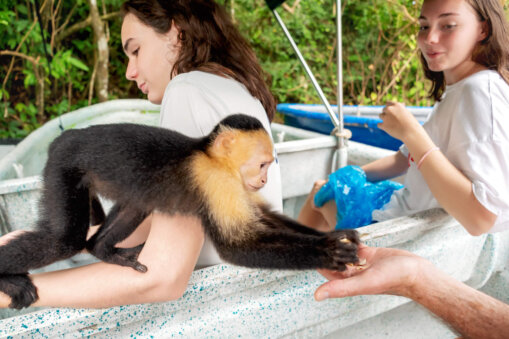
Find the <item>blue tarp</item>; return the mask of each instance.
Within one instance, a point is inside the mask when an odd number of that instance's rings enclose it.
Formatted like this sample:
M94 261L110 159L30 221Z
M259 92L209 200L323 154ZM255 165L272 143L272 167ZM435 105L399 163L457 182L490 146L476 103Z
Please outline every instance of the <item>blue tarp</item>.
M378 117L377 111L381 112L383 106L362 106L363 111L367 109L373 111L373 113L368 113L367 116L344 115L344 126L352 132L352 136L351 140L374 146L392 150L397 150L402 143L377 127L381 121ZM285 124L325 134L330 134L334 127L327 113L322 105L312 105L283 103L277 105L277 111L284 115ZM416 118L425 117L432 108L426 107L409 107L411 111L423 112ZM358 106L343 106L353 112L359 110ZM337 105L332 107L337 110Z

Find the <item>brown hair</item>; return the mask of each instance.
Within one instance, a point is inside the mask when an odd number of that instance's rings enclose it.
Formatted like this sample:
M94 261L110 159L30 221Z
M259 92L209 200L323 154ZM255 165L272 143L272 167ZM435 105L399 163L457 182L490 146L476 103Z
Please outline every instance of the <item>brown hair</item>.
M477 45L472 54L472 60L490 69L495 70L502 76L505 81L509 84L509 26L502 6L499 0L466 0L477 14L479 21L486 23L487 37ZM420 57L426 78L432 81L432 85L429 93L431 98L439 101L445 89L445 81L443 72L434 72L430 70L424 58L421 53Z
M180 30L179 38L181 45L179 56L172 70L172 74L179 74L197 70L230 77L242 83L253 96L260 100L271 122L275 113L275 100L264 80L264 74L254 52L235 26L223 8L211 0L128 0L122 4L122 11L124 16L129 13L133 14L142 22L162 34L169 31L173 22Z

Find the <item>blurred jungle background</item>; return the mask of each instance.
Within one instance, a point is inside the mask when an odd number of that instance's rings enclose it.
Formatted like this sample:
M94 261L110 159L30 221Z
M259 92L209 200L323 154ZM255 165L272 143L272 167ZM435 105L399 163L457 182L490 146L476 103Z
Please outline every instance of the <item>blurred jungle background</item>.
M0 139L22 138L47 121L61 114L92 104L114 99L144 97L134 83L125 79L127 59L122 50L120 35L121 19L119 11L122 0L1 0L0 8ZM409 105L429 106L431 102L427 97L428 85L421 70L416 47L417 18L421 1L401 0L342 0L344 103L348 105L380 105L390 99L402 101ZM216 0L224 5L243 34L251 43L266 73L271 89L279 103L321 103L284 35L263 0ZM288 0L278 10L331 103L336 103L336 9L334 0ZM107 41L105 48L99 48L101 41ZM509 1L503 0L507 10ZM43 38L47 42L45 52ZM41 34L39 19L43 29Z

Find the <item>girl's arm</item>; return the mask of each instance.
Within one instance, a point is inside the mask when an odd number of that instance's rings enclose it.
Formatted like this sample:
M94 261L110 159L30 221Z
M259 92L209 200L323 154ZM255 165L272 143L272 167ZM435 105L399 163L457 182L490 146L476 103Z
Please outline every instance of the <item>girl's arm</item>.
M321 180L314 183L313 187L302 207L299 213L297 220L303 224L321 231L327 232L333 230L336 224L336 218L337 208L335 202L331 200L318 209L314 204L314 196L327 181ZM408 168L408 163L407 158L399 151L391 155L374 161L361 167L366 173L368 181L374 182L393 178L404 174Z
M164 214L154 213L151 219L151 227L143 249L139 256L139 261L148 266L147 273L139 273L131 268L109 264L102 262L70 269L31 275L32 281L37 287L39 299L33 306L101 308L131 304L166 301L180 298L187 288L188 281L197 261L204 239L204 234L199 220L193 217L183 216L169 216ZM10 298L0 292L0 307L7 307L10 302ZM139 239L128 239L121 244L122 247L129 247L140 243Z
M328 207L318 209L314 204L314 196L326 182L325 180L319 180L314 183L311 191L308 195L301 209L297 218L297 221L307 226L323 232L328 232L334 229L336 214L335 205L334 201L330 201L324 205ZM331 222L330 218L334 218Z
M421 164L420 170L431 192L444 209L464 226L471 235L480 235L487 232L494 224L496 220L496 215L487 210L477 199L473 193L472 182L449 161L438 149L428 154ZM416 163L419 164L424 154L436 146L424 129L404 106L399 103L389 103L381 116L383 122L378 126L394 137L404 142Z
M366 174L368 181L373 182L394 178L404 174L408 168L408 161L406 157L399 151L392 155L376 160L361 167Z

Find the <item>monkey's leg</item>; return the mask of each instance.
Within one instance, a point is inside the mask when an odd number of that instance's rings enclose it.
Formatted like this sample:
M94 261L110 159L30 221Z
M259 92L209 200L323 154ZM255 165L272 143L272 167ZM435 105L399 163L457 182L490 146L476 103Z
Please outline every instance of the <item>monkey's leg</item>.
M358 240L356 231L349 230L326 233L320 236L296 233L288 230L265 229L257 231L254 237L247 240L230 243L216 243L216 248L223 259L238 265L250 267L285 269L313 269L322 268L342 271L346 268L345 264L358 262L357 251Z
M94 256L103 261L114 264L131 267L140 272L147 272L147 267L137 261L139 253L143 247L143 244L132 248L117 248L115 245L129 236L146 217L147 213L132 209L128 207L123 208L116 204L106 218L106 220L97 233L92 236L87 243L87 248Z
M42 267L62 259L70 257L85 248L87 234L89 226L89 196L87 188L79 185L80 179L75 173L67 174L63 170L58 173L58 169L45 177L45 186L41 200L40 217L33 231L26 231L16 236L0 248L0 274L25 274L31 269Z
M0 247L0 290L11 298L10 308L20 309L29 306L38 299L37 291L35 286L27 275L28 269L37 266L42 266L45 264L44 253L32 247L40 240L47 245L47 241L41 238L39 232L29 231L17 235L6 244Z
M77 253L85 247L87 233L89 226L90 207L88 188L80 184L81 180L81 173L68 169L55 168L45 170L44 187L43 194L41 198L40 218L37 223L34 231L27 231L18 235L0 247L0 273L2 277L0 285L0 289L9 295L12 300L11 307L20 308L27 306L36 300L35 287L26 274L31 269L42 267L62 259L68 258Z
M48 220L40 220L38 223L38 229L33 231L27 231L18 235L6 244L0 247L0 290L6 294L11 298L11 303L8 307L20 309L29 306L38 299L36 288L31 281L27 274L30 269L42 267L61 259L67 258L78 252L78 250L62 242L62 235L49 232L47 229L41 231L41 228L50 228Z
M93 226L103 224L106 218L104 211L100 202L97 196L93 195L90 198L90 224Z
M5 245L0 246L0 274L25 274L31 269L42 267L54 262L60 258L59 252L58 239L54 238L53 234L50 234L46 231L34 230L32 231L25 231L17 235L12 239L8 241ZM47 222L42 220L38 222L39 225Z
M6 294L11 298L11 302L8 307L12 308L21 309L29 306L38 299L36 287L33 284L27 274L22 274L8 275L0 274L0 290Z

